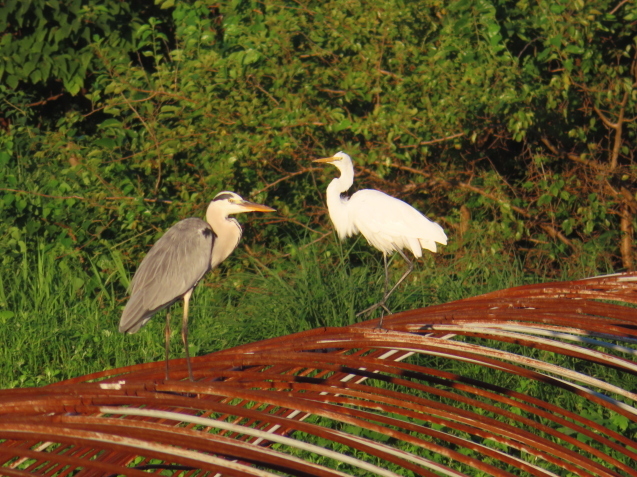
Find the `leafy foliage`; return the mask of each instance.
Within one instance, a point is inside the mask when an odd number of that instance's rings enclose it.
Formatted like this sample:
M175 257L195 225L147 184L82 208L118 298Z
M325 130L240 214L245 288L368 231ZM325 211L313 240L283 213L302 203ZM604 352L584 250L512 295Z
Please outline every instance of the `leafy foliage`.
M586 262L603 269L610 260L615 268L632 268L636 178L633 157L636 109L635 5L630 2L527 2L462 0L457 2L384 0L376 3L357 0L259 2L243 0L220 5L198 0L155 3L76 0L69 2L8 2L0 12L2 62L0 117L0 242L6 251L2 261L9 264L46 243L48 254L76 257L84 271L94 267L106 276L114 272L113 251L120 252L126 267L133 266L167 226L188 215L202 215L205 202L219 190L230 189L278 208L280 218L247 228L246 239L254 253L270 250L294 251L289 242L304 230L327 236L322 194L329 176L312 168L308 159L342 149L353 155L359 174L356 187L375 186L411 202L447 228L451 241L446 251L461 257L468 243L479 243L485 256L518 255L527 270L559 274L562 267Z
M71 2L7 2L0 12L0 30L4 33L1 44L4 62L0 65L0 76L7 87L4 92L18 89L19 83L28 87L17 90L34 97L38 94L46 94L46 88L64 90L74 97L84 87L88 71L96 69L98 59L94 54L91 45L96 37L105 38L110 47L125 53L132 49L131 39L133 32L141 25L134 5L113 1L101 2L76 0ZM61 83L61 88L54 86L55 81Z

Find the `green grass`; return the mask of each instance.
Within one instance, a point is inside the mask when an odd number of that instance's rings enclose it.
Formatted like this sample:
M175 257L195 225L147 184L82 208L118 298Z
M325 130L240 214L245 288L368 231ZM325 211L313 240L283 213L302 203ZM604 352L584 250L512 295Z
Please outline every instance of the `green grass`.
M72 256L57 258L52 250L43 245L38 250L25 254L0 273L0 388L43 385L107 369L163 359L164 312L160 312L136 335L123 335L116 330L127 296L126 291L132 271L126 268L117 252L81 264ZM290 240L284 255L251 256L241 247L217 270L207 276L194 293L191 309L191 354L200 355L241 344L324 326L342 326L373 317L357 319L355 313L381 298L384 278L382 256L368 247L363 239L340 243L332 236L319 243L310 245L311 239ZM549 277L530 273L521 256L492 249L488 244L475 242L448 246L437 255L427 254L418 262L411 276L389 301L388 306L395 312L456 300L507 287L553 279L579 278L612 271L599 256L578 256ZM474 364L435 356L415 355L409 359L415 363L501 386L555 403L625 435L634 436L637 428L622 417L573 393L558 390L553 386ZM486 396L442 387L424 379L423 383L452 392L452 397L427 394L422 397L498 419L498 413L482 410L453 397L463 397L510 409ZM467 337L462 340L513 352L571 367L570 358L509 343ZM471 475L484 475L439 454L392 440L391 444ZM179 332L181 306L174 305L171 357L184 356ZM611 382L627 379L611 369L592 369L591 374ZM389 263L393 280L399 278L405 268L402 260L398 257ZM322 438L300 434L295 437L322 446L333 445ZM293 450L294 455L314 462L315 455ZM442 426L424 418L415 424L436 428ZM520 416L543 422L537 415L519 409ZM340 470L351 470L353 475L362 475L360 471L338 465ZM335 421L325 424L339 430L343 424ZM501 444L485 440L485 445L500 449ZM514 449L503 448L521 458L528 458ZM459 438L475 439L459 431L453 431ZM346 454L352 450L335 445L335 449ZM634 388L636 381L623 383L624 387ZM484 461L497 466L507 466L488 459ZM564 475L562 469L550 467L558 475ZM620 461L626 458L619 453L611 451ZM347 427L346 431L356 434L360 430ZM560 445L575 449L571 444L559 441ZM381 386L400 386L380 382Z
M116 329L127 297L126 288L133 270L128 271L117 253L82 264L70 256L56 258L54 251L42 246L0 269L0 327L3 331L0 343L0 388L42 385L106 369L164 359L164 312L160 312L136 335L122 335ZM360 239L342 243L328 236L322 243L307 245L311 239L289 240L286 256L251 257L241 247L219 268L202 281L193 296L190 319L191 354L200 355L250 342L324 326L344 326L379 315L356 318L355 314L381 298L384 280L382 256ZM436 255L427 253L417 264L413 273L387 303L396 312L451 301L525 283L544 281L546 277L529 274L515 254L496 252L484 244L451 245ZM594 256L563 272L562 278L577 278L610 271L601 267ZM181 305L174 305L171 357L183 357L183 351L179 334ZM397 257L389 263L393 281L405 270L403 260Z

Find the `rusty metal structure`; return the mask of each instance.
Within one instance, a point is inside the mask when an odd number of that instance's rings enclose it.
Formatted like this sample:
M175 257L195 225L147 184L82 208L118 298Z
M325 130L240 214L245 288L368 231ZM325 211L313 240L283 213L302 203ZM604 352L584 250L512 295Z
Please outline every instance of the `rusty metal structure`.
M165 381L162 361L106 371L43 387L0 391L0 474L6 476L139 476L153 474L183 476L341 476L345 475L420 476L637 476L637 272L581 280L524 286L386 317L383 330L372 321L345 328L316 329L234 348L193 359L194 382L188 381L185 360L171 361L171 380Z

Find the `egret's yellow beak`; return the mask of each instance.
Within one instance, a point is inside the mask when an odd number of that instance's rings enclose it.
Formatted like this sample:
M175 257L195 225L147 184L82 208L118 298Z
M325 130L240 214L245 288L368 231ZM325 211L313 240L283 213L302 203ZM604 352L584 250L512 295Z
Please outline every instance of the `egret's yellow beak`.
M335 160L339 160L341 159L333 156L331 157L321 158L313 160L312 162L321 163L329 163L337 161Z
M267 212L272 212L276 211L275 209L265 205L259 204L244 200L240 205L241 207L245 209L246 212L250 211Z

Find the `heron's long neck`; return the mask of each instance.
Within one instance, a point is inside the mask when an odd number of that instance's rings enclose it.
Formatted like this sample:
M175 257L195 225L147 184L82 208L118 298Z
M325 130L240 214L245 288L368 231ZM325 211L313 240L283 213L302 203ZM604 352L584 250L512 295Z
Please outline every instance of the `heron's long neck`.
M345 192L353 185L353 167L351 170L347 169L341 171L341 176L332 180L328 186L326 199L330 217L341 240L352 234L350 230L349 224L347 203L349 199L340 195Z
M216 236L213 246L211 258L211 269L215 268L231 254L237 246L242 234L242 230L239 224L236 220L214 210L209 209L206 217Z

